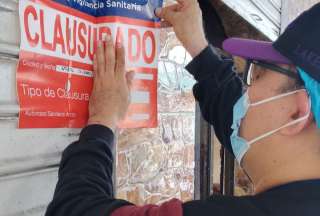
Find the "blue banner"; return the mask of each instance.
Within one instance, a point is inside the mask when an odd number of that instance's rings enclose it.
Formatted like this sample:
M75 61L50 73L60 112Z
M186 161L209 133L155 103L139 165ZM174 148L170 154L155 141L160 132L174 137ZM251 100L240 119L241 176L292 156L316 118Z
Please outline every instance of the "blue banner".
M53 0L56 2L85 13L95 17L110 16L119 16L137 19L141 19L147 21L151 21L156 22L161 21L154 14L155 9L162 6L164 0Z

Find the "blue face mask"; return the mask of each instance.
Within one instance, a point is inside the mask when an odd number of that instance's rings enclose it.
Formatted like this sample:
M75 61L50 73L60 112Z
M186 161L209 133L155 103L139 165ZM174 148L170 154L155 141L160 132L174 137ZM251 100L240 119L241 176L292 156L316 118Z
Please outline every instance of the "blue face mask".
M287 93L271 97L254 103L250 103L248 92L247 90L237 102L234 106L233 111L233 123L231 127L233 131L231 137L231 143L234 154L239 164L240 164L242 159L248 150L249 150L250 146L258 141L271 135L286 127L288 127L297 123L306 120L309 116L310 112L307 115L286 124L278 128L261 135L254 139L248 141L243 138L239 136L239 132L242 119L244 118L247 113L249 108L252 107L271 102L278 99L294 94L301 91L307 91L304 89L300 89Z

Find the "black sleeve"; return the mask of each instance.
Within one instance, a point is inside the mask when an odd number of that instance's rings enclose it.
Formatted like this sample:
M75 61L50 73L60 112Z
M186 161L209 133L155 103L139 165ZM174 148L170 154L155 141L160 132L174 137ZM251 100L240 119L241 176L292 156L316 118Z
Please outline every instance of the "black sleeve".
M114 210L125 205L131 205L126 201L114 199L112 178L113 162L112 152L114 135L110 129L100 125L91 125L82 130L79 140L68 147L63 153L59 171L59 178L54 195L53 199L47 209L46 216L108 216Z
M204 119L214 126L215 132L220 142L232 153L232 149L230 140L230 136L232 132L231 128L233 116L233 107L236 102L241 96L243 87L241 79L239 78L234 70L232 59L223 59L213 47L209 46L199 54L186 68L193 75L197 82L194 87L193 91L195 98L199 103L202 115L203 115Z

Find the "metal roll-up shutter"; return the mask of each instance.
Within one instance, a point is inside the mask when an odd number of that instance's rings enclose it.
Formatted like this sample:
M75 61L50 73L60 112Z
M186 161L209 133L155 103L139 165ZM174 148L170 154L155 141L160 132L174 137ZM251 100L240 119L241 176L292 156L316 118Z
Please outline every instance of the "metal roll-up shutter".
M281 12L281 30L284 31L289 24L297 17L303 12L311 7L316 4L320 2L319 0L305 0L301 1L291 0L283 0L282 5L283 10Z
M20 32L19 27L18 0L0 0L0 101L0 195L0 216L8 215L43 215L46 207L52 197L54 188L57 180L57 169L62 151L68 144L77 139L80 131L76 129L17 129L19 108L16 93L16 70L19 51Z
M52 199L52 196L57 179L57 169L53 168L54 169L46 169L35 172L27 172L15 175L5 176L7 177L1 177L0 182L0 192L1 190L0 202L1 216L21 216L19 215L43 216L46 210L48 202Z
M223 0L224 3L236 12L252 25L265 35L271 40L276 40L280 33L281 13L281 0L240 0L236 1L232 0Z

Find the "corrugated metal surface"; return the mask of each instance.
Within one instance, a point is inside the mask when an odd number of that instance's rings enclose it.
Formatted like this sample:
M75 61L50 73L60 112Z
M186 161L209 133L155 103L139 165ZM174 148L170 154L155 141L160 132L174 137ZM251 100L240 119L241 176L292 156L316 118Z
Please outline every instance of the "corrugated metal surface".
M0 0L0 104L0 195L0 216L27 215L43 215L46 207L52 196L54 187L57 180L57 168L48 168L57 166L59 162L62 150L71 142L77 139L80 130L70 129L33 129L21 130L17 129L18 110L19 108L16 96L16 68L19 49L20 33L19 29L18 8L18 0Z
M18 14L18 1L16 0L0 0L0 18L1 16L0 23L0 53L9 54L17 56L18 54L19 47L18 46L20 39L19 23Z
M41 171L32 172L16 175L5 177L0 177L0 190L1 194L0 199L0 216L18 216L22 215L35 216L43 216L47 206L47 203L51 200L54 189L55 184L57 180L57 169L49 169Z
M68 131L64 129L55 129L49 130L45 129L37 130L20 130L16 129L16 120L1 120L0 125L1 142L0 149L0 176L18 173L55 165L59 163L60 156L61 152L68 144L76 139L77 132Z
M222 0L222 1L241 16L260 31L265 35L271 40L275 40L278 36L280 32L281 12L281 0L240 0L236 1L232 0Z
M304 11L308 9L315 4L320 2L319 0L305 0L301 1L291 0L282 0L283 8L281 16L281 30L284 31L285 29L289 24L291 22L297 17Z

